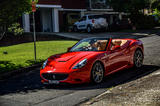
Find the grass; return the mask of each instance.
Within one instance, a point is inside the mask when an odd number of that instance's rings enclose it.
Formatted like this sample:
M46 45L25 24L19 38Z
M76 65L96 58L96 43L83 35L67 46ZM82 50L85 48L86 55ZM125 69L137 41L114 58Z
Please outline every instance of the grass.
M20 44L6 47L0 47L0 73L17 69L21 67L25 67L29 66L33 64L35 64L34 59L34 48L33 43L22 43L24 44ZM36 43L37 47L37 57L38 61L36 62L41 62L45 60L50 56L54 54L56 54L66 52L68 47L70 47L76 43L77 41L59 40L60 41L55 40L57 41L41 41Z

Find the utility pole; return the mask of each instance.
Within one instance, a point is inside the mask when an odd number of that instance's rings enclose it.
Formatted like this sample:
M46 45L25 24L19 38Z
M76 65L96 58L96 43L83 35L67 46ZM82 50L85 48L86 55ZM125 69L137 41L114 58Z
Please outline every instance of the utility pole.
M35 23L35 14L34 14L36 11L36 4L34 0L32 0L32 11L33 15L32 13L33 17L33 31L34 35L33 33L34 37L33 36L34 40L34 57L35 63L37 59L36 56L36 36Z

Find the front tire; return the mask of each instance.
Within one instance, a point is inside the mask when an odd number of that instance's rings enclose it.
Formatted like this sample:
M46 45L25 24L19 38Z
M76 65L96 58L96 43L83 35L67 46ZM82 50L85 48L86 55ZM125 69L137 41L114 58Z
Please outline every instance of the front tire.
M100 62L96 62L93 66L92 68L91 75L91 81L96 84L98 84L102 82L104 78L104 70L103 66Z
M135 69L136 68L140 68L143 64L144 55L143 54L141 50L139 49L137 49L134 54L133 61Z

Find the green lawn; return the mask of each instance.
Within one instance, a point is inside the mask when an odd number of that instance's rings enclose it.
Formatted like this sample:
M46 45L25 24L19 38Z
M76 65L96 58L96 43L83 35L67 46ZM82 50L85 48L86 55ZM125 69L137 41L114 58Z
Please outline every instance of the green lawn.
M30 65L33 64L34 64L34 48L33 43L22 43L24 44L20 44L6 47L0 47L0 73L3 72L12 70L17 69L21 67L25 67ZM63 40L57 41L58 40L54 41L41 41L36 43L37 45L37 56L38 62L41 62L48 58L50 56L54 54L66 52L68 47L70 47L76 43L78 41L71 41Z

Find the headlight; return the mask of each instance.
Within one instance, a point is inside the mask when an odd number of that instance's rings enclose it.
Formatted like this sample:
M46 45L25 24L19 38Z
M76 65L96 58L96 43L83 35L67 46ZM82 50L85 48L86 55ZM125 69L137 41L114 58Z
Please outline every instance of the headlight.
M81 61L72 68L73 69L77 69L81 68L86 65L87 61L87 59L85 59Z
M43 64L42 69L44 69L45 68L48 61L48 58Z

